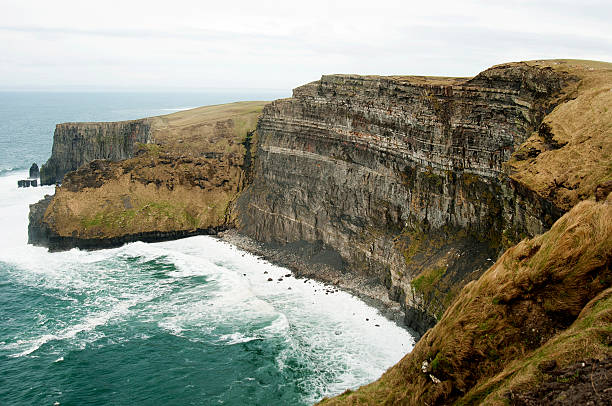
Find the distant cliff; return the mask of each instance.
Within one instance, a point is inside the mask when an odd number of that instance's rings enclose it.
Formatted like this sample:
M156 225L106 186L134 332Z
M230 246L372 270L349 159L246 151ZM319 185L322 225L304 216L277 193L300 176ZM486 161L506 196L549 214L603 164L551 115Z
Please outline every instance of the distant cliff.
M112 247L133 241L157 241L199 234L213 234L228 227L227 214L228 207L246 182L245 168L257 119L265 102L242 102L223 105L204 107L141 120L113 123L70 123L58 126L55 135L53 154L45 168L54 168L57 179L64 178L61 187L57 187L55 195L32 205L30 211L29 242L58 250L76 247L91 249ZM78 169L63 173L78 164Z
M329 401L333 404L473 404L481 402L527 404L538 397L539 384L569 393L575 378L595 391L609 387L608 381L589 380L574 363L582 357L596 357L600 361L584 360L602 376L610 370L610 279L612 172L612 63L552 59L496 65L472 78L330 75L295 89L293 97L268 104L251 102L201 108L166 116L119 123L70 123L57 126L52 156L41 172L47 184L64 179L54 195L30 207L30 242L56 249L109 247L136 240L152 241L235 228L247 247L306 275L340 285L377 303L399 302L407 324L423 336L415 350L377 382Z
M407 312L407 323L421 333L434 324L465 283L478 277L496 259L502 249L522 239L544 232L571 206L592 193L597 184L611 176L605 161L610 149L610 138L594 131L583 136L594 145L587 159L595 163L590 175L582 169L583 162L571 156L579 140L555 140L556 134L547 133L557 123L548 119L560 108L579 99L610 79L610 65L592 67L560 61L501 64L471 78L385 77L345 75L322 76L321 80L295 89L292 99L277 100L265 108L258 125L259 141L251 185L238 197L234 214L239 231L257 239L280 247L311 244L310 255L319 247L336 252L342 260L336 267L387 287L391 297L400 302ZM538 190L531 172L541 170L540 181L555 193L554 179L561 179L565 168L536 162L541 155L563 156L568 168L573 167L583 175L574 182L573 189L582 189L566 202ZM520 146L533 143L539 147L526 150Z
M65 123L56 125L51 158L40 168L41 183L46 186L62 181L65 174L76 169L85 164L97 159L104 159L117 161L133 157L134 153L134 147L139 143L147 143L151 141L151 121L147 119L129 121L101 123Z

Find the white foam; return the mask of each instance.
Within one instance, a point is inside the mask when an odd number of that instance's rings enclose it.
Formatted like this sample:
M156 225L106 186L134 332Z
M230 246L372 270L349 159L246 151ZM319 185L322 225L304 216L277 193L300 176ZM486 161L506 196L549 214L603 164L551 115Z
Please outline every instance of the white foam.
M42 308L38 325L13 337L2 337L0 351L9 351L12 356L31 356L46 343L57 341L70 346L82 347L103 337L103 326L138 321L155 324L172 334L196 341L213 339L219 345L232 345L258 340L274 340L285 345L275 361L281 370L291 358L320 373L311 374L299 385L310 389L306 401L313 402L322 397L364 384L376 378L413 348L414 340L409 334L358 299L342 291L325 295L325 284L284 276L290 272L211 237L201 236L151 244L137 242L113 249L88 252L76 249L52 254L42 248L26 245L28 205L53 192L53 187L17 189L16 182L23 174L0 177L0 222L9 226L0 229L0 261L13 265L5 272L10 282L39 289L65 304L65 312L51 317ZM146 271L145 264L151 261L170 264L166 270ZM131 337L112 337L117 342Z

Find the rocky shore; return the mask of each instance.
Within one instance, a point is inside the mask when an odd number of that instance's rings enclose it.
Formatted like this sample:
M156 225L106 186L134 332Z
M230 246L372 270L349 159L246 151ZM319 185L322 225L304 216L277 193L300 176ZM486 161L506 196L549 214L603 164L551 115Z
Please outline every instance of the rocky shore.
M369 280L347 270L343 272L339 270L337 264L342 259L321 244L314 244L307 246L303 244L298 244L288 247L259 242L238 232L234 228L217 233L218 238L243 250L259 256L263 259L277 265L290 269L295 277L313 279L329 285L333 289L338 288L358 297L365 302L379 310L381 314L398 325L407 329L412 332L414 336L418 338L419 334L406 326L405 319L405 314L398 302L389 298L387 289L380 285L376 279Z
M292 97L268 103L250 102L201 108L169 115L122 123L65 123L56 130L52 158L41 168L43 183L63 181L54 195L30 207L29 242L56 250L78 247L88 249L105 248L136 240L157 241L207 233L293 271L296 276L323 281L332 295L339 287L363 299L389 318L422 336L413 352L373 384L330 400L330 404L381 403L435 404L524 401L541 395L531 389L556 374L537 372L544 361L554 360L560 371L584 357L609 358L610 273L612 170L609 163L612 149L612 64L592 61L548 60L510 63L490 67L473 78L330 75L295 89ZM592 363L606 369L610 363Z

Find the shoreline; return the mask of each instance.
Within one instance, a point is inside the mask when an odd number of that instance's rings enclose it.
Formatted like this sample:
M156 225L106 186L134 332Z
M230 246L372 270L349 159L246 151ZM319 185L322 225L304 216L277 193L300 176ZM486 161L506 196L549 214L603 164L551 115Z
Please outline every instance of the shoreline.
M259 257L275 265L289 269L297 279L303 278L317 281L344 291L358 298L368 305L374 308L384 317L410 333L414 338L416 343L422 336L405 324L405 314L399 303L388 298L388 290L383 286L371 280L353 275L349 272L343 272L329 265L320 263L313 263L281 247L275 247L271 244L262 243L240 233L235 229L229 229L211 236Z
M198 235L209 235L259 257L273 264L286 268L292 272L295 277L315 280L324 284L344 291L354 296L375 309L384 317L410 333L417 342L422 335L410 327L406 321L407 313L399 303L390 299L388 289L376 278L367 278L356 275L346 269L346 265L340 257L323 246L303 244L295 246L281 245L258 242L240 233L235 229L218 228L168 232L146 232L106 238L81 239L77 237L60 237L45 226L42 220L46 209L51 200L52 195L46 195L38 202L30 205L28 228L28 244L45 247L51 252L65 251L74 248L90 251L118 247L131 242L140 241L149 243L180 239ZM316 251L316 259L312 254Z

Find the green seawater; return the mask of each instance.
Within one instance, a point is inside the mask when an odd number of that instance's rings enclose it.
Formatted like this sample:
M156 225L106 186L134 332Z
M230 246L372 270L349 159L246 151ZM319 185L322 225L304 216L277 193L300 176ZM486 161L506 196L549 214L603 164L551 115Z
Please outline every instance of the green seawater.
M306 405L374 380L412 348L413 340L409 333L380 316L376 310L344 292L326 294L323 284L286 275L291 273L211 237L202 236L154 244L134 243L115 249L86 252L78 250L54 253L27 244L28 205L55 191L52 187L17 189L17 180L26 177L30 161L50 154L52 127L45 129L51 122L92 119L138 118L127 113L145 102L147 112L174 106L168 102L156 104L151 95L114 95L2 94L0 100L8 103L0 105L0 152L3 158L0 164L0 405ZM28 107L28 117L19 116L20 106ZM108 110L110 106L121 105L121 113ZM170 101L180 106L178 95Z
M28 204L51 192L52 187L19 189L13 186L24 173L0 177L0 247L0 405L153 405L166 404L189 405L290 405L311 404L320 399L366 383L376 378L412 348L412 337L359 300L343 292L326 294L324 286L316 282L287 276L290 272L237 249L212 237L202 236L161 243L134 243L115 249L88 252L76 250L54 254L26 244Z

